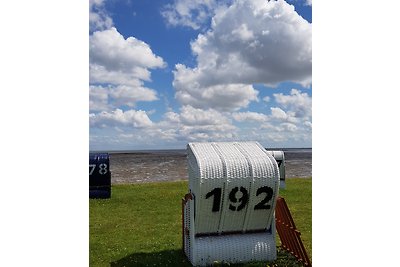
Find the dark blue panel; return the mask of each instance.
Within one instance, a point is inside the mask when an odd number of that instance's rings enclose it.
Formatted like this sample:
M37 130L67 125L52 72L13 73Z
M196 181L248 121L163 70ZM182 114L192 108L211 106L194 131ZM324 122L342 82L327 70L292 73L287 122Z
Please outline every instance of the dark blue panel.
M110 188L106 190L93 189L95 190L89 190L89 198L110 198L111 196L111 188Z
M101 197L103 198L107 196L110 197L111 191L111 175L109 157L109 153L89 153L89 188L90 190L89 197Z

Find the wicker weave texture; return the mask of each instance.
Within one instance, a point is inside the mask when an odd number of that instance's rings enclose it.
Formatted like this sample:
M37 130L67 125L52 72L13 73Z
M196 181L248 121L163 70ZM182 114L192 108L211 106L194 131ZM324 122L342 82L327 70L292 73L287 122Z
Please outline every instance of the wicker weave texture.
M193 247L192 243L194 238L193 235L190 235L192 228L190 217L191 217L191 203L189 203L194 201L189 201L184 207L184 218L183 216L184 222L183 232L184 240L183 249L188 258L188 259L192 260L192 253Z
M217 143L188 143L189 189L195 200L195 233L219 233L237 231L259 230L269 228L273 219L274 210L279 188L279 170L275 158L269 153L257 142L221 142ZM264 201L261 209L256 206Z
M271 261L276 259L276 250L275 235L265 232L261 233L240 234L202 237L196 238L195 251L191 262L195 266L204 266L213 264L215 262L238 263L243 263L253 261Z
M222 160L214 149L206 143L198 143L195 149L188 149L188 158L189 184L190 190L194 196L195 200L196 212L195 216L196 218L195 225L196 233L211 233L218 232L220 221L220 214L215 212L209 212L212 210L213 202L211 201L205 201L199 197L204 196L210 191L224 183L224 170ZM201 216L198 214L207 214L207 216ZM194 178L195 177L201 177L201 180Z
M285 159L284 152L282 151L266 151L271 155L272 155L279 164L278 164L280 176L280 188L286 188L286 184L285 182L286 178L285 169Z

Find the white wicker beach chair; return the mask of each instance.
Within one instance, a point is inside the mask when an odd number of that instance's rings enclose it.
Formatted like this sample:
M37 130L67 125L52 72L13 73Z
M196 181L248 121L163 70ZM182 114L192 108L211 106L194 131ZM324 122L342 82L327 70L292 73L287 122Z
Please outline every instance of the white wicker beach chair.
M286 186L285 164L285 160L284 153L283 151L266 151L269 153L274 157L278 164L280 176L280 188L283 188L283 190Z
M275 222L274 211L279 189L280 177L279 167L271 152L267 152L258 142L220 142L218 143L189 143L187 147L188 157L189 185L189 193L186 197L183 208L183 249L189 260L194 266L203 266L219 262L236 263L254 261L271 261L276 259Z

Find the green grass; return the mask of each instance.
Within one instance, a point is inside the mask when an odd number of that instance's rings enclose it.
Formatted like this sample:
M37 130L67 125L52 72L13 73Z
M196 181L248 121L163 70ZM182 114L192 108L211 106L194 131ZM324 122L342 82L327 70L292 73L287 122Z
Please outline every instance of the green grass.
M90 255L90 266L191 266L184 257L181 250L181 199L187 191L187 181L178 182L151 183L143 184L119 185L112 185L112 197L108 199L89 199L90 211ZM303 241L310 257L311 257L311 179L288 179L287 184L287 189L281 190L280 195L284 197L293 215L297 228L301 231ZM270 264L270 266L298 266L291 256L286 253L278 250L278 258L276 262ZM236 266L264 266L266 264L254 263Z
M312 183L312 179L286 179L286 189L280 190L280 196L284 197L287 204L289 208L297 229L301 232L301 238L302 240L308 255L311 261L312 255L312 195L311 191Z

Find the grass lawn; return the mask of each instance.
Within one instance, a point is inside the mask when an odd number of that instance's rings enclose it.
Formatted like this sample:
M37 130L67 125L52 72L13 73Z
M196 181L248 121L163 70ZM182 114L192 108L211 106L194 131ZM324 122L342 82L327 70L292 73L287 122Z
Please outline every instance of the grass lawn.
M280 190L280 196L284 197L287 204L289 208L297 229L301 232L301 238L302 240L308 255L311 261L312 255L312 195L311 191L312 183L312 179L286 179L286 189Z
M191 266L182 254L181 247L181 199L188 190L187 181L152 183L124 185L113 185L111 199L89 199L90 211L90 266L181 266ZM302 232L302 239L311 259L311 179L287 179L287 189L280 191L280 195L284 197L290 209L297 228ZM294 260L287 253L278 251L278 260L272 266L298 266ZM264 266L266 264L254 263L234 266Z

